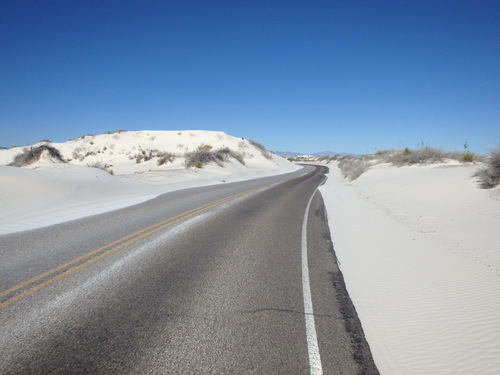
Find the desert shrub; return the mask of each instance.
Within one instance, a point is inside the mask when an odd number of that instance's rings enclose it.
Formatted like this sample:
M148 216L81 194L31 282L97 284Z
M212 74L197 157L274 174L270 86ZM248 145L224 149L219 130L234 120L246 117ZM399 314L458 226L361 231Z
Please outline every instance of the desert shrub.
M162 153L158 153L158 160L157 162L159 166L168 163L172 163L175 159L175 155L171 153L167 152L160 152Z
M73 159L75 159L81 161L85 158L84 157L82 153L83 151L81 147L80 146L76 148L75 148L72 153Z
M24 148L22 153L16 155L12 163L8 164L10 166L20 167L32 164L40 159L41 154L45 151L49 154L50 157L59 161L64 162L63 158L58 150L52 146L46 145L41 145L36 147Z
M411 165L416 164L430 164L442 161L443 157L445 156L443 152L439 149L427 146L416 150L411 150L406 148L402 151L398 152L394 152L387 155L386 161L393 164L397 166Z
M186 160L185 164L187 168L192 167L200 168L204 165L211 163L214 163L222 167L225 160L226 162L229 158L233 158L245 166L244 158L243 154L237 152L225 147L214 151L198 150L192 153L186 154Z
M105 170L111 166L106 163L103 163L99 161L95 161L97 162L86 163L87 167L96 168L100 169Z
M351 181L355 180L368 170L370 166L369 162L361 158L345 157L339 160L338 165L344 177L349 179Z
M200 145L197 149L197 150L202 151L209 151L213 149L213 146L209 145L201 144L203 145Z
M321 162L325 162L323 163L329 164L333 159L334 161L334 156L330 156L327 155L323 156L318 157L318 161Z
M467 151L465 152L464 152L462 160L468 162L473 162L474 158L474 154L472 152L468 151Z
M234 151L227 147L223 147L225 148L221 148L216 151L217 153L222 155L224 159L233 158L235 159L243 165L245 165L244 156L242 153Z
M88 163L87 162L87 167L96 168L103 170L107 172L112 175L114 175L114 171L109 169L112 165L106 164L108 163L103 163L99 161L96 162Z
M143 149L141 148L139 153L138 153L132 157L128 158L131 159L135 158L136 162L136 163L140 163L142 161L148 161L161 154L157 149Z
M187 168L195 166L197 168L201 168L204 164L215 163L220 166L223 166L224 159L222 155L212 151L201 151L199 150L192 153L187 154L185 164Z
M252 140L248 140L249 143L261 151L262 155L267 159L272 159L272 155L267 151L264 145L258 142Z
M491 155L485 162L485 167L480 170L474 175L479 178L479 181L481 188L488 189L492 188L500 184L500 148L491 151Z
M248 140L249 143L258 149L265 152L267 151L264 145L258 142L252 140Z

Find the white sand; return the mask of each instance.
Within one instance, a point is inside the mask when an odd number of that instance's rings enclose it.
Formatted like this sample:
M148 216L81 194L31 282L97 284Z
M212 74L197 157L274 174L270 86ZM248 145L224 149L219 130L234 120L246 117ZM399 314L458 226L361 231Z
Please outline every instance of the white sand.
M498 374L500 367L500 189L481 190L471 176L478 167L448 165L398 168L383 164L375 166L354 182L346 182L333 164L327 183L321 189L327 208L334 246L350 293L361 320L376 363L382 374ZM46 159L25 168L5 167L21 149L0 150L0 234L40 227L122 207L149 199L162 193L182 188L234 181L288 172L300 168L274 155L269 160L247 141L218 132L185 131L181 132L142 131L88 137L61 144L54 144L66 159L74 159L68 164L55 163ZM158 167L156 158L137 164L133 157L153 149L181 153L194 150L204 144L217 148L225 146L245 154L245 166L233 159L221 167L212 165L199 169L185 169L181 156L173 163ZM115 176L99 169L86 167L87 163L110 164Z
M230 136L222 132L202 131L137 131L84 137L64 143L49 144L58 149L67 163L54 162L48 155L43 155L40 161L22 168L4 166L13 161L15 156L23 151L23 147L0 150L0 234L9 233L46 226L120 208L145 201L166 192L191 187L238 181L290 172L301 168L276 155L264 154L247 140ZM201 146L211 146L215 149L227 147L244 155L245 166L232 157L222 166L208 164L200 169L195 168L185 169L183 154L197 150ZM135 158L143 154L149 155L152 149L177 154L175 161L159 166L157 157L137 163ZM86 166L98 162L114 172L114 176L103 170Z
M328 182L321 189L327 208L333 241L349 293L356 307L378 368L382 374L498 374L500 370L500 189L481 190L472 176L478 167L469 165L451 165L408 167L399 168L384 164L375 166L355 181L349 183L341 177L338 168L331 166Z

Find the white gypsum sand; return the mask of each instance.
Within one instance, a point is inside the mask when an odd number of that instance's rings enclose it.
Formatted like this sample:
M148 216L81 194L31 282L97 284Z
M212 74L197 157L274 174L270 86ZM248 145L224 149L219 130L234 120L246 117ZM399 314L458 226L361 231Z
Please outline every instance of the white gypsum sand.
M261 150L248 140L230 136L223 132L201 131L133 131L82 137L63 143L49 143L48 145L57 149L67 162L63 164L52 158L44 150L39 161L21 168L5 166L13 161L15 156L23 152L24 146L0 151L0 235L59 223L136 204L173 190L237 181L290 172L301 168L278 156ZM221 165L214 163L205 164L202 168L185 168L186 153L193 153L199 149L214 150L227 148L241 156L244 164L229 155ZM173 160L159 165L162 153L174 154ZM98 164L108 171L87 166ZM27 149L38 147L41 143L27 147ZM113 171L114 176L107 172Z
M500 189L481 190L472 176L478 167L473 165L454 165L450 163L431 166L396 167L383 164L374 166L355 181L349 182L341 177L339 169L332 165L327 183L321 188L328 214L333 243L349 293L357 310L376 363L382 374L497 374L500 366Z

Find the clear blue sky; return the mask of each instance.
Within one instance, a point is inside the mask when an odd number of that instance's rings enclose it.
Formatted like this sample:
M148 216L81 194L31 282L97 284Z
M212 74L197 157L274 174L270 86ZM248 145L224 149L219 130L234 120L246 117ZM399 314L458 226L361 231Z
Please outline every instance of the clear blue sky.
M0 5L0 146L25 145L47 138L57 143L88 133L97 134L117 129L134 130L217 130L262 142L269 150L312 152L329 150L340 152L367 153L390 148L415 148L422 143L450 150L462 150L466 139L472 151L486 153L500 142L500 1L421 1L334 1L188 1L92 1L48 1L1 0Z

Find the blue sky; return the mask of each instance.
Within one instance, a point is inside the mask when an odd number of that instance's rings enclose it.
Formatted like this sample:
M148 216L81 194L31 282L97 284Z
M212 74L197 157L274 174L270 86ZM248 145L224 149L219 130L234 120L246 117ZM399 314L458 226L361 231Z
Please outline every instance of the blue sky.
M500 143L500 1L270 1L105 1L44 1L2 0L0 4L0 146L25 145L47 138L57 143L88 133L98 134L117 129L134 130L219 130L261 142L270 150L312 152L329 150L339 152L368 153L391 148L416 148L422 143L448 150L462 150L466 139L474 152L486 153Z

